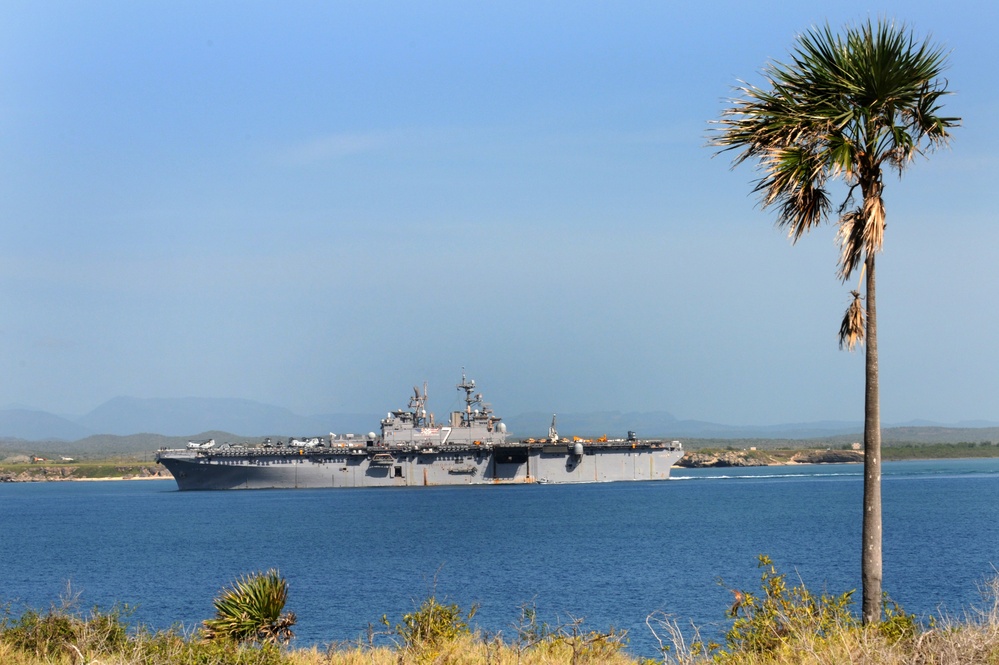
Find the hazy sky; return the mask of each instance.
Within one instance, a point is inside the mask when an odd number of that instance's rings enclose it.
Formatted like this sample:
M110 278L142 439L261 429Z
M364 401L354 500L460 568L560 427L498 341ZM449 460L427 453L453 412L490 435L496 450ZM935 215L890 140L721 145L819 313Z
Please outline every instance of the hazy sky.
M996 223L999 81L995 52L999 13L992 3L888 2L795 3L778 11L772 3L566 2L48 2L7 0L0 7L0 404L81 415L113 397L241 397L287 407L299 413L380 412L404 406L412 385L430 381L431 408L440 414L455 404L462 366L503 416L529 411L667 410L677 417L736 424L862 419L863 355L838 351L836 333L855 281L842 285L835 276L837 253L831 224L792 246L750 195L754 173L705 147L708 128L739 78L754 82L767 59L784 59L797 34L826 21L835 26L880 15L898 17L951 50L947 111L964 119L951 147L916 162L903 179L886 178L887 246L878 266L883 421L999 419L999 261Z

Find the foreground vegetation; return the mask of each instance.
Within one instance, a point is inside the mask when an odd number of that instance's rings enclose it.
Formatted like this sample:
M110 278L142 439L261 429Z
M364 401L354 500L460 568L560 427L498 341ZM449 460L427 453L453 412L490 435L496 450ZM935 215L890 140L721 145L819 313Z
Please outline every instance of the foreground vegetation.
M525 605L507 633L487 634L469 627L476 609L465 610L431 595L396 623L385 617L357 642L299 649L287 648L296 617L283 611L288 591L287 582L275 570L239 578L215 599L216 616L203 622L200 631L155 631L127 627L128 607L79 614L69 601L44 613L30 610L15 618L7 607L0 619L0 663L7 665L483 665L635 665L670 664L767 665L866 663L889 665L915 664L999 664L999 577L984 588L985 606L957 620L939 616L923 626L885 597L883 623L863 626L853 614L853 591L836 596L814 594L802 585L793 586L765 555L760 557L761 582L758 592L733 591L735 602L729 610L730 628L718 643L702 640L695 629L688 635L674 618L657 611L646 622L661 647L659 658L638 659L626 653L627 635L621 631L588 629L577 619L556 625L540 622L532 606Z

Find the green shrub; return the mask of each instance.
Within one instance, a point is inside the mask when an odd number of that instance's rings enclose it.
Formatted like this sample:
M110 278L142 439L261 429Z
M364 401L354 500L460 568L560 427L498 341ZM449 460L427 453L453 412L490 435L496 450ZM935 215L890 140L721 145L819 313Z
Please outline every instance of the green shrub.
M883 614L883 620L876 626L879 632L889 644L896 644L902 641L914 640L919 631L919 626L915 616L907 613L885 593L882 600Z
M759 567L763 569L761 576L761 593L736 592L736 601L728 614L735 619L725 636L728 652L770 653L806 634L821 639L838 630L856 627L859 623L850 612L853 590L838 596L821 595L817 597L802 584L788 587L784 573L779 573L768 556L759 555Z
M402 622L395 627L395 632L401 639L404 646L408 648L438 647L459 637L470 633L469 622L474 616L478 608L474 605L466 615L457 603L444 604L439 601L434 594L423 601L415 611L403 615Z
M1 638L16 649L40 657L51 657L65 652L68 644L75 642L77 620L67 614L53 610L44 615L29 609L18 618L5 627Z
M203 622L203 635L206 640L231 640L237 642L257 642L267 644L286 642L293 636L291 628L297 620L294 613L281 614L287 598L288 583L276 569L238 578L230 588L223 589L213 602L216 609L216 617Z
M47 659L74 652L80 655L119 653L127 647L129 639L123 616L130 611L127 607L115 607L105 613L94 607L89 616L80 617L72 613L67 602L60 607L50 609L45 615L29 609L15 620L5 619L0 630L0 640L21 652Z

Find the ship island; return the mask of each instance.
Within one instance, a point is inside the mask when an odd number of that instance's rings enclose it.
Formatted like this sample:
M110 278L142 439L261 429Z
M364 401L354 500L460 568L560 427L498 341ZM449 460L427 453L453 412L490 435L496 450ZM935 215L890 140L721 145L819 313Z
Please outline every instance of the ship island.
M188 443L186 449L160 449L154 458L171 472L180 490L396 487L504 484L589 483L624 481L667 481L672 467L684 454L680 441L641 440L632 431L621 439L559 437L554 416L546 438L507 441L507 427L464 374L456 389L464 393L464 409L451 412L447 424L439 423L427 411L427 387L414 389L407 408L390 412L381 420L380 433L344 434L247 445L227 443L217 447L214 440Z

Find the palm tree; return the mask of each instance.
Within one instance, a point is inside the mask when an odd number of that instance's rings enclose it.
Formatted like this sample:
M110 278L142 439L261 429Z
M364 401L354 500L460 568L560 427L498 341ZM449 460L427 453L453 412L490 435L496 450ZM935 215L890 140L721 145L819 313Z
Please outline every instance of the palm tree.
M761 175L755 186L763 209L776 205L778 227L787 229L792 243L826 220L831 207L828 185L839 178L847 187L838 209L839 275L844 282L859 269L862 281L866 271L865 295L856 290L840 330L840 347L866 343L866 384L864 438L865 454L861 572L863 589L862 615L865 624L881 620L882 542L880 471L881 438L879 404L875 258L882 248L885 227L882 170L897 170L899 177L914 157L949 142L948 128L958 126L960 119L940 115L942 97L947 94L947 82L939 77L946 63L946 54L927 40L918 40L907 27L884 19L847 27L843 35L834 34L829 27L815 28L798 38L787 63L769 63L763 71L767 89L745 84L735 87L740 98L731 99L715 126L710 143L721 151L737 150L733 166L752 159Z

